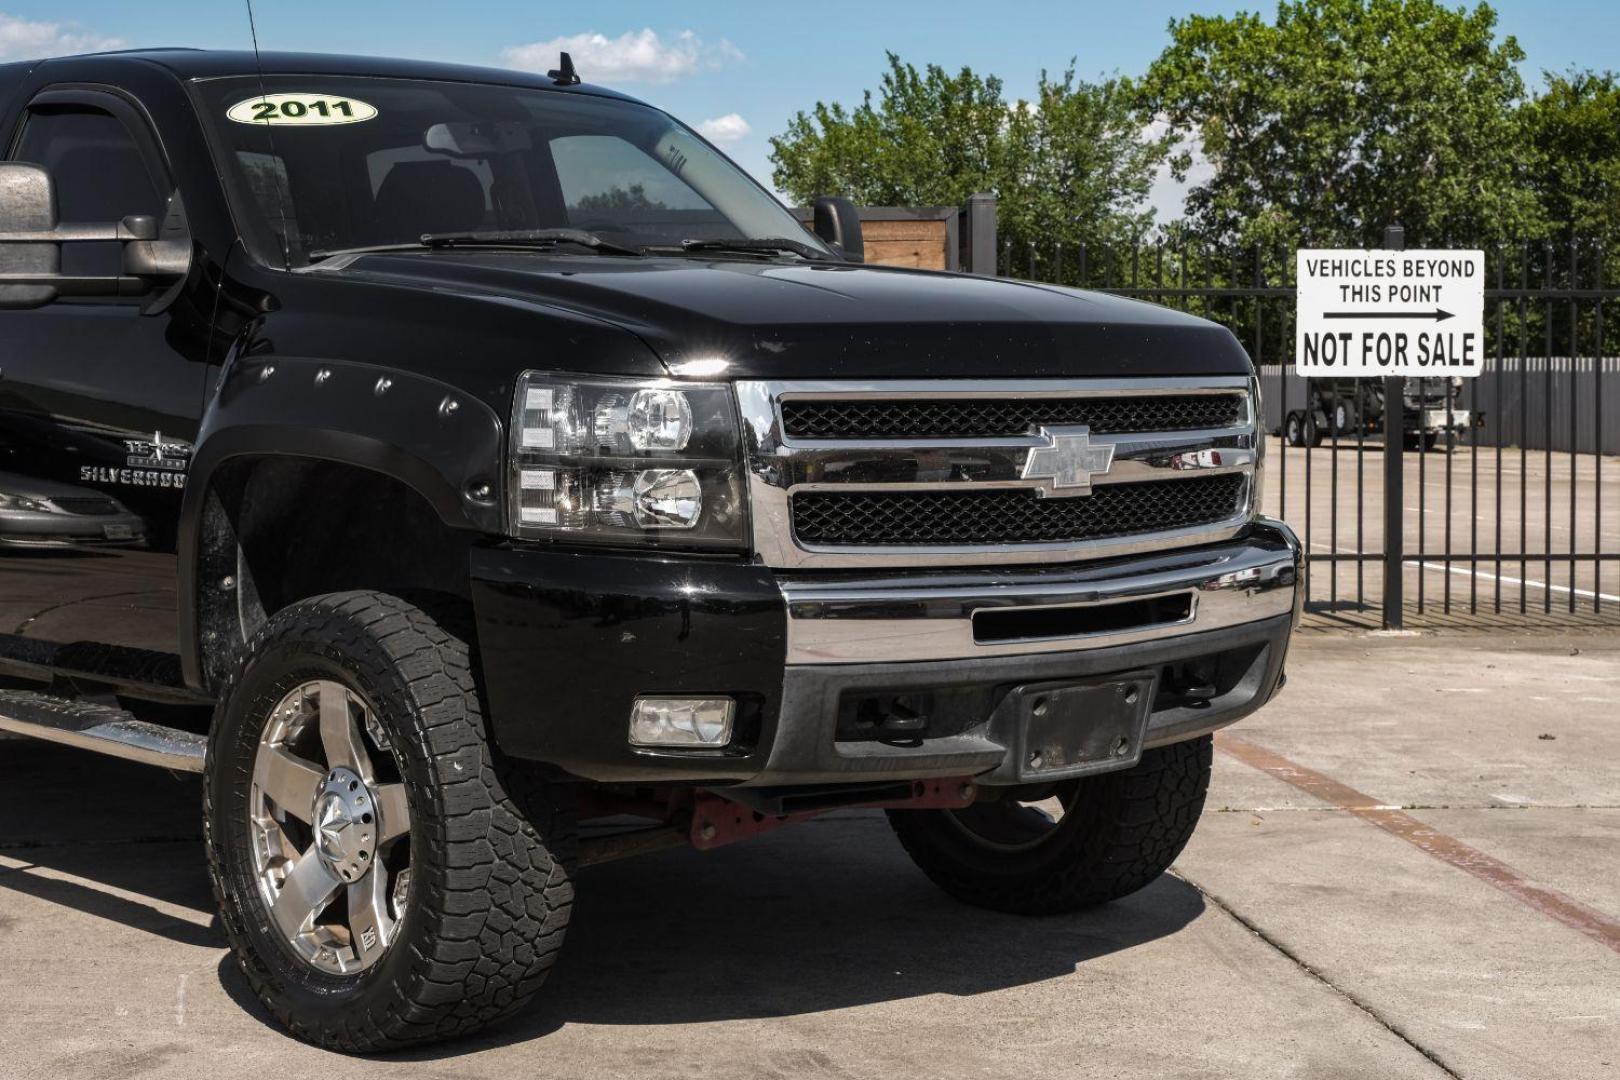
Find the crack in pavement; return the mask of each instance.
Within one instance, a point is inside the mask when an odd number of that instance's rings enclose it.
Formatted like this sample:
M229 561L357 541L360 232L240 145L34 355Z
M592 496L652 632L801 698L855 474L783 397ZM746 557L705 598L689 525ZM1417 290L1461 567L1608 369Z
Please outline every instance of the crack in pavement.
M1331 979L1253 921L1237 912L1232 906L1177 868L1173 874L1196 889L1208 903L1228 916L1313 979L1369 1017L1396 1038L1422 1056L1452 1080L1462 1080L1461 1074L1445 1062L1438 1053L1423 1045L1391 1018Z
M1381 807L1375 799L1323 773L1299 764L1241 736L1222 731L1215 743L1221 751L1322 801L1340 807L1365 822L1496 889L1530 909L1620 954L1620 920L1555 888L1533 880L1510 865L1429 826L1402 810Z

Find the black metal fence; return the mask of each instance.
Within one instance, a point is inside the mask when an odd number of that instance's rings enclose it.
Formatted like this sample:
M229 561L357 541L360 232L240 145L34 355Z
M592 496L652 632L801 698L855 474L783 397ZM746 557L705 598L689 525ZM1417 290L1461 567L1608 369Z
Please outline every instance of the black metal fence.
M1167 305L1222 322L1244 343L1260 370L1269 442L1264 497L1266 510L1292 523L1307 546L1307 608L1321 619L1387 627L1452 620L1520 625L1620 624L1620 398L1617 260L1598 245L1578 242L1486 247L1486 360L1484 374L1473 379L1305 380L1292 374L1295 305L1294 250L1225 252L1166 245L1119 248L1001 245L999 271L1006 276L1098 289Z

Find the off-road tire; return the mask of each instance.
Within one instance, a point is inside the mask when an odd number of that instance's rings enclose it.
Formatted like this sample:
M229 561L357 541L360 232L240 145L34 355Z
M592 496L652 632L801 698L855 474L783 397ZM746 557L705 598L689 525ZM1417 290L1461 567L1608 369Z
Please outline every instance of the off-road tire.
M209 741L204 813L208 862L225 930L248 983L275 1017L297 1037L330 1049L360 1054L465 1035L518 1011L537 992L557 957L571 912L574 841L572 815L537 774L500 758L488 739L467 645L417 608L395 596L351 591L303 600L276 614L249 643L245 661L222 689ZM257 741L270 711L289 686L310 677L338 680L371 703L392 744L411 803L409 902L395 939L375 965L345 977L320 971L300 959L277 933L256 883L249 848L246 806Z
M1056 826L1032 848L1006 849L984 844L946 810L891 810L888 814L893 829L912 860L932 881L952 897L975 906L1014 914L1042 915L1076 911L1118 899L1145 887L1167 870L1192 836L1202 810L1211 774L1213 739L1206 736L1144 752L1140 763L1131 769L1073 781L1073 800Z

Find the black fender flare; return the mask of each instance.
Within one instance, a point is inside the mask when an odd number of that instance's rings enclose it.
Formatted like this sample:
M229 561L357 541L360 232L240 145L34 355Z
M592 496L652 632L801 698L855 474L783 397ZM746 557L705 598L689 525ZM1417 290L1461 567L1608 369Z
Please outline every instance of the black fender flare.
M182 501L177 540L181 667L187 687L205 689L199 619L205 512L215 473L233 459L261 456L292 457L356 466L396 480L422 496L446 526L479 534L504 532L504 424L492 409L475 395L427 376L372 364L303 358L237 356L224 371L197 438Z

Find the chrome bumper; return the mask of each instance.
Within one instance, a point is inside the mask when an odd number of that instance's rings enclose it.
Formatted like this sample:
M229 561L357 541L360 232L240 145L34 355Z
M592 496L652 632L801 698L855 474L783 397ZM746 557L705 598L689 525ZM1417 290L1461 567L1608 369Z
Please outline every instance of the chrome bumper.
M986 570L898 574L779 579L788 610L787 663L792 666L971 659L1105 648L1226 628L1297 612L1302 557L1299 542L1284 523L1266 520L1255 523L1239 539L1216 546L1116 560L1101 564L1034 570ZM1097 632L1041 634L1039 627L1063 624L1063 613L1073 613L1073 624L1118 622L1107 617L1110 606L1162 598L1168 603L1138 606L1143 620ZM1058 620L1031 620L1031 637L987 632L987 613L1058 613Z

